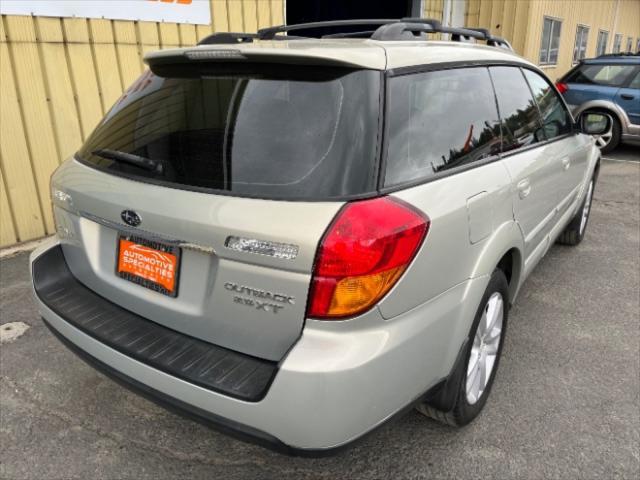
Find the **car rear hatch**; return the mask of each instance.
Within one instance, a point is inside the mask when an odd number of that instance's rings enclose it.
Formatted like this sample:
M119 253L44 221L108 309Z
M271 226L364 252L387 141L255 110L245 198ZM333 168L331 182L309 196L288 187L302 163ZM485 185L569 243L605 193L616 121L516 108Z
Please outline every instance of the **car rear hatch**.
M308 289L318 242L345 200L370 195L376 188L380 71L327 67L210 63L166 65L156 74L147 71L119 100L76 155L52 176L54 211L66 261L74 276L97 294L138 315L176 331L233 350L269 360L280 360L299 336L304 322Z

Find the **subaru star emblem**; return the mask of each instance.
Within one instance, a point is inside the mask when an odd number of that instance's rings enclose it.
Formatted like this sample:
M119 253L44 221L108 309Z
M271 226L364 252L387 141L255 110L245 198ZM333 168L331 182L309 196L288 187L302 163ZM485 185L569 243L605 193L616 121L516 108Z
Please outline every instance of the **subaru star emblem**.
M136 227L141 224L141 218L135 211L131 210L125 210L121 212L121 217L124 222L129 225L133 227Z

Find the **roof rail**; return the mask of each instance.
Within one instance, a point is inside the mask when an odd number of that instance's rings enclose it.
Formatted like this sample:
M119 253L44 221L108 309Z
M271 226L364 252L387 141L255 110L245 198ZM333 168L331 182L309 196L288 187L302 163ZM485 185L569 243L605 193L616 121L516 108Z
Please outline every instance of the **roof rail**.
M260 29L257 33L258 38L262 40L270 40L275 38L277 33L285 33L291 31L318 28L343 27L347 26L374 25L385 25L383 24L398 22L398 19L356 19L352 20L344 20L326 21L287 25L282 25Z
M323 35L322 38L347 38L351 37L368 38L385 41L414 40L418 39L414 33L442 33L451 34L451 41L471 41L471 39L486 41L488 45L513 50L509 42L503 38L491 35L489 30L481 28L459 28L443 26L439 20L426 18L407 17L400 19L358 19L314 22L290 25L283 25L265 28L258 30L257 34L232 34L236 35L253 35L252 38L263 40L303 38L302 37L278 36L277 34L300 30L319 28L344 27L359 26L363 25L368 26L380 25L375 31L369 30L354 32L345 32ZM207 42L208 37L201 42L214 43L218 42Z
M640 54L640 50L637 52L624 52L612 53L602 54L595 58L611 57L626 56L639 56Z
M384 41L399 40L416 40L414 33L446 33L451 34L451 41L469 41L472 39L482 40L486 41L488 45L513 50L509 42L500 37L494 36L487 29L479 28L461 28L444 26L437 20L432 19L410 18L404 18L397 22L383 25L371 36L371 39Z

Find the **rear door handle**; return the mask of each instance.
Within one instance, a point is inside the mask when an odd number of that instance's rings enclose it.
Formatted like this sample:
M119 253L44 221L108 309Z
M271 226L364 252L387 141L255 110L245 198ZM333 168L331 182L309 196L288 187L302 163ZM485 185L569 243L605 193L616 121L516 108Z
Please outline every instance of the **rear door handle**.
M564 157L562 160L563 168L565 171L569 169L571 162L569 157Z
M634 95L628 94L621 94L621 98L622 98L626 100L632 100L636 97Z
M528 178L520 181L517 185L518 193L520 198L523 199L527 197L530 193L531 191L531 187L529 179Z

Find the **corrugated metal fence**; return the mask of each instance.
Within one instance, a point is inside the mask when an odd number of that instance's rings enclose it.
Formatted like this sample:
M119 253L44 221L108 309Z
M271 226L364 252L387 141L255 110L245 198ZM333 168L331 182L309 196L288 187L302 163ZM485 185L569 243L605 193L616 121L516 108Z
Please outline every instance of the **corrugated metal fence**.
M211 0L212 26L93 19L1 16L0 28L0 247L41 237L55 232L49 197L49 178L54 169L76 150L106 112L122 93L143 71L143 55L150 50L192 45L213 31L252 31L270 25L284 23L284 0Z

